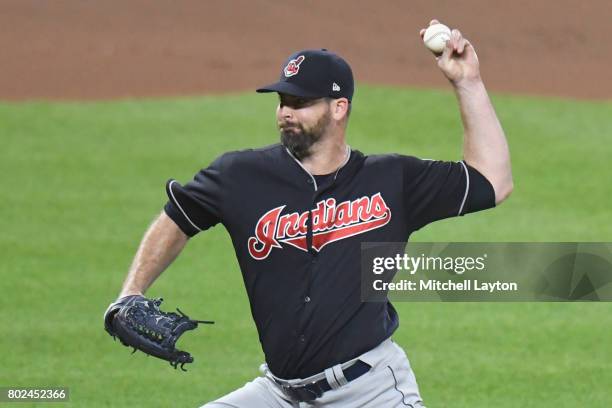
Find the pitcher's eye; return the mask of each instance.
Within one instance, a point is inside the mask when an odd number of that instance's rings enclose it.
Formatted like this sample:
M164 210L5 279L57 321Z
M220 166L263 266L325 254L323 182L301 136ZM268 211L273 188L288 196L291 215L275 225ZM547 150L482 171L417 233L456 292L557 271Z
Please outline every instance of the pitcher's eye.
M318 98L311 98L292 96L285 95L281 96L279 94L279 106L282 107L286 106L290 107L294 109L298 109L306 107L311 105L317 102Z

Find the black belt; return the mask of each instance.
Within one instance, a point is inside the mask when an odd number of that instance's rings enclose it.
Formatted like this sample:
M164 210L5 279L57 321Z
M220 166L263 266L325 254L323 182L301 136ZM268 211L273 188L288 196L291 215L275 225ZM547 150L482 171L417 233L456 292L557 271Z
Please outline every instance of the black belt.
M277 384L282 387L285 392L292 398L297 401L302 402L312 401L322 396L324 392L331 390L332 388L326 379L325 378L313 383L297 386L288 385L274 379ZM357 360L356 363L343 370L344 376L348 382L349 382L361 376L370 370L371 366L361 360Z

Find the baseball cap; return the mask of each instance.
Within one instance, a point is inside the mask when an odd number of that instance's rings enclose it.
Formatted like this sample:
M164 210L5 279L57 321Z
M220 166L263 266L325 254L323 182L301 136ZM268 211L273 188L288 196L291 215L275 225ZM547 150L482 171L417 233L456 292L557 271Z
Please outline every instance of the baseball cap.
M303 50L290 55L283 65L279 81L256 90L260 93L271 92L284 93L295 96L310 98L328 97L335 98L345 97L351 102L354 91L354 84L352 71L348 63L341 57L325 49Z

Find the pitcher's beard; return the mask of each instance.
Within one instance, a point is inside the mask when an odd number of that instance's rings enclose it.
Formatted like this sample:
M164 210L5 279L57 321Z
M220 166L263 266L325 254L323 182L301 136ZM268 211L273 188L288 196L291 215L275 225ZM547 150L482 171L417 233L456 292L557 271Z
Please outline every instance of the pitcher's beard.
M309 157L312 153L310 148L321 139L321 135L317 135L304 131L301 125L299 130L281 130L281 143L299 160Z
M328 111L320 118L312 129L308 131L305 130L302 124L298 124L294 127L286 130L280 129L280 135L281 143L300 161L312 155L312 146L316 143L321 140L324 133L331 120L331 113Z

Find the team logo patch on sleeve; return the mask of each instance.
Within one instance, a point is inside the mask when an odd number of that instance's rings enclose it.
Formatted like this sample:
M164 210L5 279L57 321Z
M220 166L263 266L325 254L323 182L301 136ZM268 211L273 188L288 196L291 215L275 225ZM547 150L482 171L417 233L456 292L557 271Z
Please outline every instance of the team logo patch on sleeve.
M300 65L304 60L305 58L302 54L295 59L290 60L286 67L284 69L284 73L285 77L290 77L296 75L299 71Z
M327 244L360 234L379 228L387 224L391 218L391 212L380 192L370 197L365 196L351 201L349 200L337 204L335 199L329 198L318 202L312 213L313 236L312 247L318 252ZM283 244L289 245L304 251L308 251L306 238L308 216L309 212L281 214L286 206L282 205L266 212L258 221L255 227L254 236L250 237L247 242L249 254L256 260L261 260L267 258L273 248L283 249Z

